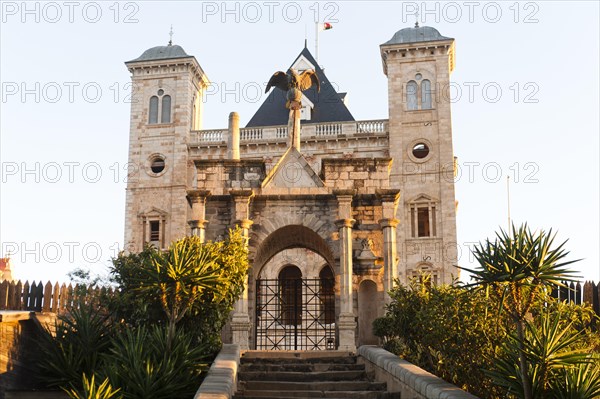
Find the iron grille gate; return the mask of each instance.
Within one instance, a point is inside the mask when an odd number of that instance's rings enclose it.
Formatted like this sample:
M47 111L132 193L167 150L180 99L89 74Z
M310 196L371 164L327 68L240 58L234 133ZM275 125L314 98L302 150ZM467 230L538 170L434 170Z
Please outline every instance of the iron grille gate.
M333 281L318 279L263 279L257 280L256 301L256 349L261 350L333 350L337 348L335 333L335 300L333 290Z

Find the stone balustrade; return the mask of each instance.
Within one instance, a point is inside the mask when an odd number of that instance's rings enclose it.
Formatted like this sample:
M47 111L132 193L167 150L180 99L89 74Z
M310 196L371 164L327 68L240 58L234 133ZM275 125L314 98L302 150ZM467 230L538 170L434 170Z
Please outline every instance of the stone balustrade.
M364 121L340 122L313 124L302 124L302 139L307 139L326 140L333 137L342 136L371 135L384 135L388 133L388 120L368 120ZM279 126L272 126L245 128L240 128L240 139L242 143L246 142L259 141L281 142L287 140L288 132L287 124ZM190 146L199 146L224 142L227 140L228 129L213 129L209 130L190 131Z

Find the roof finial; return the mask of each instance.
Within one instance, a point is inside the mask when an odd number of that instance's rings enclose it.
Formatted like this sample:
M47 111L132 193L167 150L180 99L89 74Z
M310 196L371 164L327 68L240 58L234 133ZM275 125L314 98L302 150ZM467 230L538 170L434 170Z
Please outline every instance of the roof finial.
M419 27L419 23L418 19L419 17L419 13L417 9L415 16L416 21L415 22L415 28L418 28Z
M168 46L172 46L173 30L173 26L171 23L170 31L169 33L170 39L168 43Z

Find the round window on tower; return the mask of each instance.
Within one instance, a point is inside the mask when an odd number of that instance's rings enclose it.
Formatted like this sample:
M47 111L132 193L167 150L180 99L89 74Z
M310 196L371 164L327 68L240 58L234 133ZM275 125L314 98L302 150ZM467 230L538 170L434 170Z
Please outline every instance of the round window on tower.
M422 79L422 75L421 73L417 73L415 76L415 78L417 81Z
M418 138L408 144L406 148L406 152L408 157L412 162L419 163L423 163L428 162L432 158L433 152L434 147L430 141L424 138Z
M157 96L162 96L164 94L164 90L163 89L159 89L157 93L159 95Z
M162 175L165 171L166 165L164 156L159 154L155 154L150 156L148 165L149 167L148 174L154 177Z
M430 150L429 151L429 146L425 143L421 142L414 145L412 151L413 156L418 159L422 159L426 158L429 154Z

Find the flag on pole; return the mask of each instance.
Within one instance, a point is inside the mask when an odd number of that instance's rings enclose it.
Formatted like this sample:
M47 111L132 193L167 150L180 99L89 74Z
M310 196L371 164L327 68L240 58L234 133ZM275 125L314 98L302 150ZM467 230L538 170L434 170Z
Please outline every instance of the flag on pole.
M324 22L321 29L324 30L329 30L333 28L333 25L331 23L325 22Z

